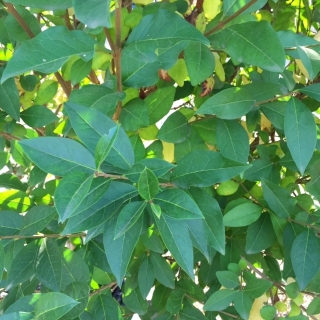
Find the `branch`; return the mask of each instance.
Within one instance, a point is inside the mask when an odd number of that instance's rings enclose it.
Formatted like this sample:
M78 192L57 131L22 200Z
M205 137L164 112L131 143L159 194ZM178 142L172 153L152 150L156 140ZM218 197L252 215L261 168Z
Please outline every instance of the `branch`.
M89 78L92 83L96 84L100 84L100 82L96 74L93 69L92 69L89 74Z
M5 132L0 132L0 136L1 136L8 140L21 140L21 138L15 136Z
M110 33L108 28L104 27L103 30L105 34L111 49L113 50L111 51L115 51L115 45L113 41Z
M49 238L70 238L81 237L85 237L86 235L86 233L79 233L77 234L70 234L66 235L56 234L42 234L29 236L19 235L4 236L0 236L0 239L30 239Z
M118 0L116 3L115 16L115 32L116 36L115 47L114 56L116 71L117 88L118 92L122 92L122 87L121 66L121 45L122 47L121 40L121 16L122 4L122 0ZM116 110L113 116L113 120L117 121L119 118L122 108L122 102L118 101L117 105Z
M64 19L67 27L70 31L74 29L73 28L70 22L68 10L67 8L66 11L64 15Z
M108 284L101 287L97 290L96 290L92 293L89 295L91 297L95 295L100 293L105 290L112 287L118 283L116 282L112 282Z
M249 2L241 8L236 12L229 17L221 21L213 28L207 32L206 31L205 36L208 36L221 29L228 23L234 19L250 7L258 1L259 0L252 0Z
M5 2L4 3L7 7L8 12L14 16L14 17L23 29L31 39L35 37L34 33L32 31L12 4ZM71 91L64 80L61 76L59 72L56 72L54 73L59 83L63 89L66 95L69 97Z

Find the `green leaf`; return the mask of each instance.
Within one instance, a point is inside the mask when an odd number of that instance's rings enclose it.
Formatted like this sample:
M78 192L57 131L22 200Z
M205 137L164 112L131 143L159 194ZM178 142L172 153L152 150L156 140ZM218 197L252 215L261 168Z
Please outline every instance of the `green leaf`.
M129 262L133 251L140 235L142 226L142 219L140 219L131 227L130 231L115 239L115 228L117 220L114 218L107 221L103 235L103 241L107 259L112 271L117 280L118 285L121 286L124 276L128 267Z
M73 128L82 142L90 151L94 152L97 144L103 134L108 135L111 129L117 125L115 122L97 110L81 106L71 102L64 104L67 111ZM117 137L109 154L106 159L108 163L122 169L127 170L134 164L134 154L132 146L129 139L124 130L120 128Z
M141 197L146 200L150 200L154 198L157 194L159 190L159 185L158 180L154 173L146 167L142 172L138 181L138 190Z
M62 233L62 234L66 234L84 231L98 226L102 224L113 216L122 206L126 201L136 196L138 192L136 188L130 184L112 181L108 189L101 195L100 191L100 186L103 181L99 182L93 184L89 193L88 194L88 202L84 198L84 208L75 215L69 218L66 226ZM92 180L97 182L97 179Z
M139 314L139 315L143 315L146 314L148 307L148 302L144 299L142 297L139 290L136 287L136 289L130 292L129 294L125 294L123 297L123 301L126 307L133 312Z
M39 248L39 246L35 240L22 248L12 261L10 269L6 272L8 272L6 285L6 289L8 290L18 284L27 281L30 277L34 275L34 265Z
M218 311L226 309L230 304L233 301L236 291L231 290L227 289L223 289L217 291L212 294L206 302L203 307L205 311Z
M148 109L146 104L144 100L137 98L130 100L123 108L120 115L120 119L119 119L122 126L126 131L136 131L141 128L148 127L149 125L149 120Z
M16 85L14 79L8 79L7 81L3 81L0 85L0 108L3 110L14 119L18 121L20 118L20 109L19 92ZM0 68L0 76L2 76L3 72L3 68Z
M72 7L72 0L30 0L32 1L28 1L28 6L32 7L33 8L41 8L47 10L59 10L66 9ZM25 0L8 0L7 2L18 5L26 5Z
M287 140L287 144L293 159L299 170L303 174L313 154L316 144L316 127L314 119L312 114L310 110L299 100L295 98L291 98L287 105L284 121L284 130Z
M23 42L20 47L16 50L13 56L8 63L4 71L1 79L1 83L4 83L7 79L31 70L33 70L45 73L51 73L56 71L66 62L68 58L74 55L79 55L85 61L92 59L94 52L94 46L96 42L90 36L83 32L78 30L74 31L68 31L65 27L58 26L54 27L51 27L42 32L33 39Z
M162 213L161 207L158 205L152 202L150 203L150 207L152 211L156 216L156 217L160 218L160 217Z
M247 163L248 159L249 151L249 140L248 135L246 131L241 124L235 121L224 120L218 119L217 130L219 133L217 136L217 146L224 157L231 159L238 162Z
M172 86L167 86L169 87L160 88L146 97L145 102L147 106L149 114L149 124L153 124L160 120L166 115L167 115L171 108L174 101L174 99L176 88Z
M95 160L97 168L100 168L100 166L109 154L119 133L120 127L121 126L118 126L111 128L109 132L109 135L102 135L102 136L99 140L96 147L94 157L95 155Z
M173 256L182 269L189 275L191 279L194 279L193 264L193 254L192 243L189 235L189 231L187 225L180 220L174 219L170 217L163 213L160 218L155 221L161 235L162 239Z
M242 319L247 320L249 319L249 315L253 304L253 299L246 294L246 292L242 291L238 291L240 292L236 292L234 298L234 306L237 312L238 312Z
M307 309L307 313L310 317L310 315L315 315L320 313L320 299L319 297L315 297L311 302L308 307Z
M23 218L22 223L21 229L19 233L20 235L24 235L31 236L37 233L38 232L43 230L52 219L56 213L56 209L54 207L39 205L34 207L33 207L27 212Z
M186 307L181 310L179 314L181 320L196 320L194 319L201 320L207 320L208 318L203 315L203 314L198 308L194 307Z
M202 214L199 208L192 198L184 191L179 189L168 189L156 195L154 199L154 203L159 205L164 213L170 217L176 219L180 220L187 219L194 219L203 218Z
M11 305L10 305L8 309L6 309L5 314L9 314L15 312L33 312L34 310L34 306L42 295L43 294L31 294L33 295L28 295L21 298L17 300Z
M151 14L144 16L137 27L135 27L130 35L122 52L121 60L122 68L122 77L126 86L139 87L149 86L155 84L158 80L158 69L169 70L177 61L179 53L188 45L189 41L196 41L207 45L208 41L199 31L175 13L161 9L159 9L155 14Z
M154 274L155 278L166 287L173 289L175 288L174 277L173 271L171 269L169 265L163 257L157 253L151 252L150 258L153 266Z
M14 235L15 234L19 233L22 223L23 218L19 213L12 211L1 210L0 213L0 234L4 236Z
M52 100L56 94L58 89L58 85L57 81L51 80L45 80L45 81L41 83L38 89L36 98L35 98L34 102L36 105L40 105L45 104Z
M215 67L215 62L214 57L212 53L207 46L199 42L191 41L184 50L184 54L185 60L186 65L190 79L192 85L195 86L207 78L212 75Z
M111 28L112 26L110 19L110 0L106 1L100 0L94 0L89 2L85 1L77 0L73 0L73 5L76 17L79 20L88 26L88 27L93 29L99 27L103 26L104 27Z
M263 195L269 206L280 218L286 218L290 217L293 212L296 203L295 199L291 197L290 192L283 188L279 186L272 183L265 179L262 179L262 185Z
M115 233L115 239L116 239L125 234L138 220L142 214L147 204L145 201L134 201L136 202L131 202L124 206L121 211L118 217L114 233Z
M164 247L162 242L159 236L150 228L145 232L145 233L141 235L141 239L143 243L149 250L162 254L164 251Z
M79 302L64 294L59 292L49 292L40 297L40 298L35 306L34 312L35 314L35 319L37 320L54 319L58 319L64 315L77 305Z
M172 182L178 186L183 188L187 188L191 186L203 187L210 186L216 183L228 180L248 169L251 166L224 158L219 152L200 150L198 151L193 151L179 161L172 174Z
M115 92L109 88L103 86L91 85L84 85L78 90L73 90L70 95L69 101L86 107L90 107L99 111L105 114L110 117L112 117L114 113L117 102L123 100L126 94L122 92Z
M76 172L82 172L93 173L95 170L95 166L94 159L90 152L80 144L73 140L64 138L50 137L42 137L28 140L23 140L19 141L19 144L30 159L32 161L40 168L45 171L60 176L62 176Z
M169 298L167 299L166 306L166 310L172 314L178 314L182 306L184 296L186 294L184 290L180 289L174 289L170 294Z
M243 289L244 292L252 298L254 299L258 298L268 291L272 284L272 282L264 279L256 278L254 275L247 271L246 270L243 274L246 285Z
M270 216L268 213L262 214L258 220L248 226L246 238L246 245L245 250L247 254L253 254L258 253L265 249L269 248L273 243L276 238Z
M267 104L261 105L260 109L266 116L271 122L275 127L281 130L284 130L284 117L286 110L287 102L277 101L276 102L272 102Z
M9 190L1 192L0 193L0 205L1 209L6 210L14 210L20 213L24 212L28 210L32 204L32 202L29 196L24 192L16 190Z
M235 273L230 271L217 271L216 274L217 277L222 286L229 289L233 289L239 286L240 284L238 277L239 276Z
M217 116L218 118L230 120L239 118L246 114L254 107L255 101L250 92L243 87L239 88L235 87L223 90L217 93L204 102L201 106L196 112L196 114L212 114Z
M297 53L303 64L308 73L308 77L311 81L316 77L320 70L320 61L319 63L320 58L320 54L316 51L311 48L307 48L299 46L297 48Z
M47 108L43 106L38 105L34 105L21 113L21 118L25 123L31 127L39 128L40 127L46 126L51 123L57 120L58 118L54 113Z
M5 257L5 253L3 243L4 242L0 241L0 275L2 276L5 265L5 260L4 262Z
M158 133L157 138L166 142L173 143L180 143L186 140L189 136L191 132L191 128L186 118L181 112L177 111L176 111L167 118L167 119L161 127Z
M209 40L213 45L215 49L220 49L225 51L229 54L233 61L237 64L241 63L250 64L272 72L282 72L285 66L285 52L276 33L270 24L266 21L263 20L259 22L254 21L240 24L236 24L225 28L221 31L209 36Z
M238 0L234 1L235 0L227 0L223 2L223 16L225 17L230 16L239 10L245 5L250 2L249 1L249 0L242 1ZM243 12L240 14L255 12L262 8L266 3L268 1L264 0L259 0L256 2Z
M191 188L190 193L196 203L201 211L205 219L203 222L205 226L205 232L208 239L209 245L219 252L224 255L225 253L225 230L223 222L223 218L221 210L217 201L212 197L204 190L199 189L195 188Z
M256 159L249 163L253 166L252 167L245 171L243 177L247 180L254 181L258 181L262 179L260 178L269 178L270 175L273 167L273 163L268 159Z
M47 287L53 291L60 291L61 287L61 279L62 269L61 265L62 253L58 246L56 239L50 239L46 238L42 240L42 241L37 258L36 265L36 276L42 284L43 284Z
M146 298L150 291L153 285L155 279L153 265L149 257L147 255L144 260L140 266L138 274L139 289L143 299L147 299Z
M320 84L318 83L316 83L305 87L299 88L298 87L297 91L301 92L318 101L320 101Z
M88 309L88 310L95 320L113 319L118 320L122 320L122 314L119 305L109 292L107 292L107 293L95 295L91 297L89 302Z
M233 227L237 227L246 226L251 224L257 220L258 220L261 214L262 210L263 209L259 206L250 202L246 202L235 207L226 213L223 218L223 223L224 221L225 226Z
M297 280L300 290L304 290L308 284L315 276L319 270L320 266L320 258L318 254L320 247L320 241L313 232L313 230L308 229L296 237L293 242L291 250L291 258L292 264Z

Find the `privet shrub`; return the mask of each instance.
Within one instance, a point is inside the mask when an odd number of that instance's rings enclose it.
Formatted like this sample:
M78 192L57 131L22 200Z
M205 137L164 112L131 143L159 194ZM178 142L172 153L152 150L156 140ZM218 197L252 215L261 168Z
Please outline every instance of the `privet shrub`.
M318 132L320 91L320 47L319 43L320 1L226 0L171 1L51 0L11 0L0 4L1 79L0 92L0 168L0 221L1 319L82 319L131 319L136 312L143 319L225 319L315 319L320 312L320 241L319 237L320 163Z

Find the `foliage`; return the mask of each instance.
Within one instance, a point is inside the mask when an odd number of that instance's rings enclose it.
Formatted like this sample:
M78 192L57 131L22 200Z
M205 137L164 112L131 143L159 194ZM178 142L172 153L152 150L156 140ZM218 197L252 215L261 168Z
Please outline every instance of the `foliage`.
M316 319L314 315L320 314L320 209L320 146L319 142L320 62L319 28L320 20L320 2L271 0L230 1L208 0L187 1L115 0L10 0L0 3L0 124L1 204L0 221L1 319L131 319L136 312L143 319L252 319ZM309 306L302 300L307 297Z

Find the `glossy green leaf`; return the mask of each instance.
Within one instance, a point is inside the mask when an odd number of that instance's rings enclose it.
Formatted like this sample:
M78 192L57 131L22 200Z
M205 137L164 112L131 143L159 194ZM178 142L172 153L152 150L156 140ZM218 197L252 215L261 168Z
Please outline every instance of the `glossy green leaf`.
M42 82L39 87L37 91L37 95L34 101L34 102L36 105L40 105L45 104L49 102L53 99L56 94L58 89L58 85L57 81L51 80L47 80L43 82Z
M277 101L276 102L272 102L267 104L261 105L260 109L262 110L262 111L275 127L281 130L284 130L284 114L285 116L287 102Z
M320 101L320 85L319 83L315 83L308 86L297 89L298 91L303 93L314 99L318 101Z
M235 293L234 300L234 306L237 312L238 312L242 319L247 320L249 319L250 312L253 304L253 299L246 294L246 292L242 291L238 291L240 292Z
M119 119L122 126L126 131L135 131L139 129L140 128L148 127L149 125L149 120L148 109L146 104L143 99L135 98L137 99L130 100L123 108Z
M22 223L23 217L19 214L17 212L11 211L2 210L1 212L0 210L0 234L4 236L14 235L15 234L19 233Z
M65 139L53 137L43 137L27 140L21 140L19 143L24 151L30 159L32 161L40 168L45 171L60 176L62 176L76 172L82 172L93 173L95 166L94 159L90 152L77 142L70 139Z
M177 111L170 115L161 127L158 133L157 138L166 142L173 143L180 143L186 140L189 136L191 132L191 128L186 118L181 112Z
M175 87L169 86L171 87L166 87L157 89L156 91L147 96L145 100L144 100L147 105L148 110L149 114L149 124L153 124L162 119L170 110L173 104L174 100L175 91L176 91Z
M201 43L195 42L190 42L184 50L184 53L186 65L190 79L192 85L195 86L207 78L212 75L215 67L215 61L212 53L207 46Z
M100 168L100 166L107 157L113 147L114 143L116 140L119 133L120 127L121 126L118 126L111 128L109 132L109 135L103 134L105 135L102 135L98 142L96 147L94 157L95 155L95 160L97 168Z
M8 290L18 284L27 281L30 277L34 275L34 266L39 248L37 243L34 241L23 247L19 252L19 255L16 255L12 262L10 269L9 268L7 278L6 289Z
M236 12L249 2L249 0L246 0L243 2L239 0L236 1L232 0L228 0L224 2L223 3L223 15L225 16L229 16L235 13ZM252 5L246 10L243 12L242 13L242 14L246 13L250 13L255 12L263 7L267 1L265 0L259 0Z
M184 290L180 289L176 289L171 292L169 297L166 303L166 310L172 314L178 314L182 306L183 299L185 295L186 294Z
M147 255L144 260L140 266L138 274L139 289L143 299L147 299L146 298L150 291L153 285L155 279L153 265L149 257Z
M279 186L272 183L265 179L263 179L262 182L263 195L269 206L280 218L285 218L290 217L293 211L294 207L296 203L295 199L291 197L290 192L283 188Z
M148 306L148 302L144 299L142 297L137 287L136 289L129 293L128 295L124 295L123 297L123 301L127 308L133 312L139 314L139 315L143 315L147 312Z
M101 320L108 319L108 317L116 320L122 320L122 317L120 308L116 300L111 296L110 292L108 292L104 294L99 294L91 297L89 302L88 309L88 310L95 320Z
M142 224L142 219L140 219L131 227L130 231L115 239L115 228L117 220L113 218L108 221L105 228L103 236L103 241L107 259L113 273L117 280L118 285L121 285L125 274L134 248L137 242L141 232Z
M239 174L249 168L249 165L248 165L224 158L219 152L207 151L194 151L182 158L174 169L172 175L172 182L180 187L185 188L192 186L203 187L210 186L216 183L225 181L230 179L236 175Z
M34 307L37 302L42 295L43 294L35 293L37 294L28 295L21 298L17 300L11 305L10 305L8 309L6 309L5 314L8 314L16 312L32 312L34 311Z
M181 310L179 314L181 320L191 320L195 319L200 320L207 320L208 318L203 315L203 314L198 308L194 307L186 307Z
M272 72L282 72L285 66L285 55L284 50L275 31L267 21L262 21L258 22L254 21L240 24L236 24L225 28L221 31L209 36L209 39L216 49L221 49L228 53L236 64L242 63L251 64Z
M0 86L0 108L10 115L13 119L18 120L19 120L20 116L20 111L19 92L13 79L8 79L8 80L1 83ZM3 69L1 67L0 71L0 75L1 77L3 73Z
M160 232L162 238L166 246L182 269L189 275L192 280L194 278L193 265L193 253L192 244L187 226L181 220L173 219L165 214L162 214L160 218L155 220L157 226Z
M156 195L154 199L154 203L159 205L164 213L170 217L178 220L189 219L198 219L203 217L201 212L199 208L192 198L188 194L182 190L178 189L168 189Z
M35 310L34 311L35 315L35 319L40 320L48 319L52 318L58 319L64 315L78 304L79 302L64 294L59 292L49 292L40 297L40 298L35 306Z
M90 151L94 152L97 144L103 134L109 135L110 130L117 124L109 118L97 110L85 107L74 103L68 102L65 105L73 128L81 140ZM110 164L123 169L128 170L134 162L134 153L129 139L124 131L120 127L117 138L106 160Z
M98 0L94 0L89 2L85 1L77 0L73 0L73 5L76 17L82 22L92 29L103 26L108 28L112 27L110 19L110 0L106 1Z
M58 246L58 245L55 239L50 239L45 238L42 241L37 258L36 265L36 276L42 284L43 284L47 287L53 291L60 291L61 285L61 277L62 269L61 265L62 253Z
M217 277L222 286L226 288L231 289L238 287L240 284L238 277L239 276L235 273L230 271L217 271L216 274Z
M158 80L158 69L168 70L176 63L179 54L187 45L191 41L199 42L204 44L208 44L208 40L196 29L178 15L172 12L160 9L154 14L144 16L137 27L133 31L130 35L127 41L121 56L122 72L123 79L126 86L141 87L149 86L155 84Z
M230 304L233 301L236 291L235 291L228 289L224 289L215 292L211 295L204 305L204 310L207 311L218 311L226 309Z
M297 51L298 55L307 71L309 80L313 80L316 77L320 70L320 54L316 51L311 48L302 47L298 46Z
M21 118L25 123L31 127L35 127L37 128L45 126L57 120L58 118L54 113L47 108L43 106L38 105L34 105L21 113Z
M258 220L261 214L262 210L263 209L259 206L250 202L246 202L235 207L226 213L223 218L223 223L224 221L225 226L234 227L246 226L251 224L257 220Z
M264 279L256 278L254 275L247 271L246 270L243 274L244 279L246 283L246 285L243 289L244 292L249 296L254 299L258 298L268 291L272 284L272 282Z
M86 85L77 90L72 91L69 98L69 102L73 102L80 105L92 108L98 110L103 113L110 117L114 114L117 102L123 100L126 95L122 92L115 92L109 88L103 86L91 85Z
M138 181L138 190L141 197L146 200L150 200L154 198L157 194L159 190L159 185L158 180L154 173L146 167L142 172Z
M320 299L319 297L315 297L311 302L308 307L307 309L307 313L310 317L310 315L315 315L320 313Z
M291 250L291 258L292 264L297 280L300 290L304 290L310 281L314 278L318 271L320 267L320 258L318 254L320 247L320 239L315 236L313 230L308 229L296 237L293 242Z
M246 245L245 249L247 254L253 254L258 253L265 249L269 248L272 245L276 238L270 216L267 212L266 214L262 214L258 220L248 226L246 238Z
M116 225L114 233L115 233L115 239L116 239L123 235L130 230L131 227L137 222L144 210L147 204L146 202L142 201L136 201L128 203L124 206L119 214Z
M243 177L248 180L253 181L258 181L262 179L263 178L269 178L270 175L273 167L273 163L268 159L263 159L259 158L261 159L256 159L251 162L252 167L245 171Z
M206 236L208 240L209 245L219 252L224 255L225 253L225 230L223 222L223 218L221 210L217 201L212 197L205 191L197 188L193 188L189 191L195 202L196 202L204 217L205 218L203 222L205 230ZM192 223L192 221L189 222Z
M239 118L244 115L248 113L253 107L255 103L255 99L252 97L251 93L246 90L245 91L245 87L237 88L239 87L234 87L223 90L217 93L204 102L201 106L197 111L196 114L212 114L217 116L218 118L230 120Z
M66 9L72 7L72 0L30 0L32 1L28 1L28 6L35 8L42 8L48 10L57 10ZM25 0L11 0L7 1L7 2L18 5L25 5Z
M42 231L52 219L55 215L57 210L53 207L40 205L38 206L32 207L25 215L23 218L22 223L21 229L19 233L21 235L26 235L30 236L35 234L39 231Z
M126 201L136 196L138 192L136 188L130 184L112 181L108 189L102 195L100 186L105 182L93 179L98 182L93 184L89 193L88 194L88 200L84 198L83 209L69 219L66 226L62 233L66 234L78 232L90 229L99 226L112 217L122 206Z
M0 241L0 271L1 277L5 266L5 260L4 262L5 257L5 253L3 243L3 241Z
M217 125L217 130L219 133L217 136L217 146L224 157L240 162L245 163L247 162L249 153L249 140L248 135L246 131L241 124L235 121L223 120L219 119Z
M23 42L19 48L15 52L14 56L10 60L1 78L1 83L7 80L7 79L31 70L47 73L51 73L56 71L66 62L68 58L74 55L79 55L83 60L87 61L93 58L95 40L94 41L90 36L79 30L73 31L69 31L64 27L59 26L49 28L30 40Z
M150 202L150 207L152 211L156 216L156 217L160 218L160 217L162 213L161 207L158 205L152 202L151 204Z
M299 100L295 98L291 98L288 102L284 119L284 130L287 140L287 144L293 159L299 170L303 174L313 154L316 144L316 126L311 111Z
M175 285L174 280L174 274L166 260L158 254L153 252L151 252L150 258L153 266L154 274L155 278L161 283L165 286L169 288L174 289Z

